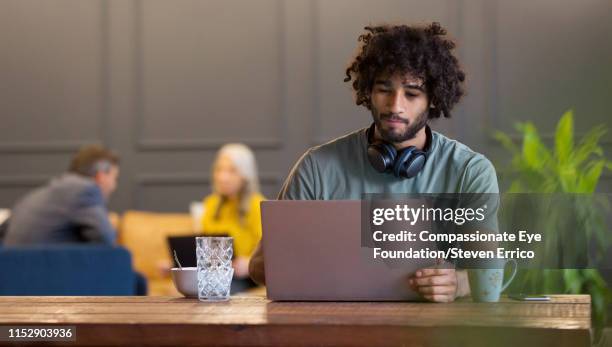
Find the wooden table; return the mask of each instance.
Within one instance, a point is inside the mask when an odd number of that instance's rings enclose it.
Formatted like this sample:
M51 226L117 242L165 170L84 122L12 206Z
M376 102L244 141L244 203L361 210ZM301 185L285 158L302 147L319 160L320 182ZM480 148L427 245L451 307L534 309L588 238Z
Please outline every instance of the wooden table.
M218 303L203 303L196 300L174 297L0 297L0 325L29 325L52 324L76 326L77 342L65 343L70 346L119 345L131 346L142 345L186 346L191 345L249 345L310 346L314 345L391 346L588 346L590 342L590 297L583 295L557 295L551 302L529 303L503 299L498 303L482 304L463 300L448 304L396 302L392 303L370 302L366 303L318 302L271 302L262 297L233 297L230 301Z

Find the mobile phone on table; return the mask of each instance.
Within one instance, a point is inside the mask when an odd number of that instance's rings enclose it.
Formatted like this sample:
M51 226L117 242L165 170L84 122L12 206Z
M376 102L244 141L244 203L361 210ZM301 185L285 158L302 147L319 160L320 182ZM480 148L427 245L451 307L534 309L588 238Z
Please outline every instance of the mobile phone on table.
M521 301L549 301L552 299L548 296L544 295L536 295L516 294L510 294L507 296L511 299Z

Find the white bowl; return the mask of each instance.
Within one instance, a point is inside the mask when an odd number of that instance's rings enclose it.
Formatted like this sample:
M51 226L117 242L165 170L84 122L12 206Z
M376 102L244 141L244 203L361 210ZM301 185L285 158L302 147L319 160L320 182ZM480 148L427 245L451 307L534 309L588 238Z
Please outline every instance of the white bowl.
M197 287L197 267L184 267L182 268L171 268L171 275L174 285L178 291L186 297L193 298L198 298Z

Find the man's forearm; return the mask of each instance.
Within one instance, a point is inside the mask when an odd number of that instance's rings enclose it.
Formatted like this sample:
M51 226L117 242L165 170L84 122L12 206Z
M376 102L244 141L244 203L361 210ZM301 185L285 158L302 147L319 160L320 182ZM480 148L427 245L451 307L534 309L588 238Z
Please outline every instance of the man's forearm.
M265 285L265 278L264 263L263 252L262 248L261 243L259 243L249 262L249 274L252 280L261 285Z

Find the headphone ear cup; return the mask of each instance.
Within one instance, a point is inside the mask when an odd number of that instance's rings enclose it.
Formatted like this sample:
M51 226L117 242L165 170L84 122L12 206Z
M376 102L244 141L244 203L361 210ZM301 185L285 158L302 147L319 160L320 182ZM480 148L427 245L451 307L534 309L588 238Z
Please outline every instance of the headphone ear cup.
M368 159L373 168L377 171L381 173L387 173L392 171L393 169L397 153L394 147L388 144L382 142L379 142L368 145L367 152Z
M398 156L394 166L393 171L394 175L399 178L411 178L417 175L420 171L424 165L426 157L424 152L417 150L415 147L411 146L402 151Z

